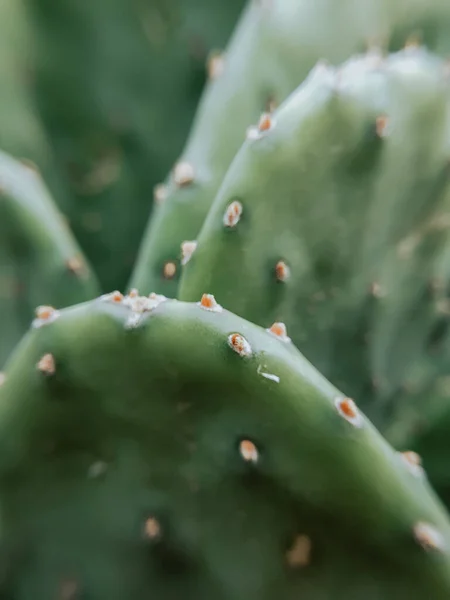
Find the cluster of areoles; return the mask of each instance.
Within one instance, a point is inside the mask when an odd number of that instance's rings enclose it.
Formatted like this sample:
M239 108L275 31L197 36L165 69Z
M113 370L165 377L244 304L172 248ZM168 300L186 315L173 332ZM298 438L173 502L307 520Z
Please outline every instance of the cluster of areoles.
M132 289L126 297L117 291L100 298L104 300L125 305L139 315L153 309L167 298L153 293L148 296L139 296L138 290ZM413 528L413 534L416 541L426 550L444 551L446 547L442 534L432 525L423 521L418 521ZM309 537L304 535L298 535L286 556L289 566L299 567L309 565L311 549L311 541ZM362 417L357 407L352 399L338 396L335 400L335 406L339 414L355 427L360 427L364 424ZM241 357L252 357L252 349L250 343L239 332L228 335L228 346ZM244 461L254 464L259 462L259 452L255 443L248 439L242 439L239 445L239 453ZM414 452L400 453L403 461L415 476L423 474L420 457ZM150 517L145 521L144 528L145 537L152 540L158 539L161 535L161 527L159 522L155 517ZM59 314L54 308L47 306L40 306L36 311L36 316L40 326L55 319ZM36 366L38 370L47 375L52 375L55 371L55 361L52 353L46 353L39 361ZM215 312L221 312L222 308L216 301L212 294L204 294L198 304L203 309ZM289 341L285 324L276 322L267 331L283 342ZM270 374L259 373L270 378Z
M117 291L99 297L101 301L111 302L120 304L130 309L131 313L126 322L125 327L128 328L134 328L140 325L145 314L150 312L167 299L165 296L153 292L147 296L140 296L137 289L131 289L126 297Z

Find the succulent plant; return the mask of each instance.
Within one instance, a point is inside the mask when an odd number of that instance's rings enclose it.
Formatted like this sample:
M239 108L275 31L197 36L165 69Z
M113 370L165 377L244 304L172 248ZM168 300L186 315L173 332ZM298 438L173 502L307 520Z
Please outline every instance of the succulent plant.
M29 164L22 164L0 151L0 367L4 363L11 351L27 329L36 306L47 303L53 303L59 307L67 306L75 302L87 301L99 294L99 288L95 277L61 214L55 206L39 174Z
M356 3L327 0L316 2L310 0L256 1L250 3L223 57L216 57L211 66L212 79L200 104L188 142L165 184L157 187L155 196L158 206L148 226L130 284L147 293L156 290L167 295L176 296L184 258L179 246L184 242L195 240L231 162L244 140L247 128L258 120L262 112L271 111L296 89L318 61L328 60L337 65L369 47L396 50L420 40L438 55L450 55L450 6L447 0L425 2L390 0L360 0Z
M285 322L296 345L327 378L350 395L361 398L362 406L380 428L391 418L397 395L409 386L411 365L427 361L447 319L448 267L450 189L449 185L450 113L450 89L446 64L422 48L413 47L386 57L372 53L354 58L338 69L320 65L300 88L262 126L254 129L233 162L198 237L196 248L184 269L179 292L180 299L192 301L204 286L232 311L264 327L277 320Z
M450 594L450 524L412 456L398 454L386 443L349 398L345 398L312 367L290 343L280 322L267 332L223 309L208 293L197 304L172 301L160 296L140 297L135 290L126 298L117 292L63 311L40 308L29 332L8 364L0 394L0 503L2 514L2 595L20 600L32 598L153 598L158 599L211 597L224 599L321 598L420 599L426 594L438 600Z
M51 146L45 129L29 92L29 81L28 58L32 45L32 32L23 3L18 0L3 0L0 5L0 150L9 153L19 159L30 161L38 165L47 183L53 191L63 198L64 184L56 175Z
M224 42L243 0L97 1L5 0L0 7L0 340L0 598L6 600L143 600L213 599L222 600L409 600L450 598L450 475L450 336L449 234L450 70L443 57L450 52L450 6L447 0L362 0L355 2L272 0L250 1L225 54L211 53L207 62L209 80L184 151L183 137L204 80L204 61L210 49ZM174 160L174 166L165 182L149 193ZM37 309L29 333L17 344Z
M56 194L56 200L69 218L72 230L94 267L104 288L124 287L130 274L146 220L151 211L153 186L165 173L182 145L205 80L205 61L210 51L225 44L245 0L143 0L99 0L84 2L66 0L24 0L34 38L30 51L29 61L33 76L30 88L54 151L58 174L66 183L65 197Z

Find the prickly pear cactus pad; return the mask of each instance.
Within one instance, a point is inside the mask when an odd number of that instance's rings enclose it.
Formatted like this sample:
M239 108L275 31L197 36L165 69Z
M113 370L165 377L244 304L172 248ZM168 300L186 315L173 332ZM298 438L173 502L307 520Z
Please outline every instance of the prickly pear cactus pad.
M359 397L371 419L381 426L398 391L408 388L410 366L428 358L441 328L448 289L448 213L450 205L449 170L449 83L447 66L422 48L411 47L385 58L374 52L351 60L338 69L320 65L274 115L264 117L251 132L228 172L186 264L180 286L180 299L194 300L205 286L225 305L238 314L267 328L275 320L285 321L295 344L324 375L347 394Z
M148 292L155 290L168 295L176 295L183 262L180 246L181 242L195 240L227 170L244 139L247 128L258 119L262 111L272 111L301 83L319 60L326 59L338 64L374 45L396 51L408 41L421 41L440 56L447 56L450 52L450 5L448 0L360 0L349 2L298 0L253 0L249 5L225 53L221 56L212 56L209 69L211 81L199 106L189 140L165 184L156 188L155 200L158 206L149 223L130 285Z
M52 200L39 174L32 165L20 163L0 151L0 367L4 363L10 352L28 328L36 305L52 303L60 307L94 298L99 292L96 280L84 258L81 251Z
M450 595L450 525L412 456L396 454L358 410L355 402L339 393L293 348L283 323L274 323L268 332L222 309L211 295L205 294L198 303L187 304L158 296L140 297L135 290L126 298L118 292L60 312L41 307L31 329L9 362L0 392L0 490L2 566L1 595L16 600L59 598L167 600L210 598L225 600L326 599L415 600L427 596L443 600Z

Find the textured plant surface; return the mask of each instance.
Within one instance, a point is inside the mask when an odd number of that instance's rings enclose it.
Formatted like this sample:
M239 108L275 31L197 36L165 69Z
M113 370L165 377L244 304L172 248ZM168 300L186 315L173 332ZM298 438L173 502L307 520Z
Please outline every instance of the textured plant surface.
M196 304L116 294L60 312L40 308L33 326L8 365L0 396L0 496L2 516L2 592L5 598L153 598L161 600L204 597L226 599L316 598L418 599L428 595L438 600L450 594L450 525L413 460L392 450L354 405L319 375L285 338L282 323L267 332L220 308L209 295Z
M205 284L218 299L236 313L265 327L277 319L286 322L292 339L309 360L346 393L358 396L375 422L382 427L390 417L398 396L413 384L430 385L425 367L430 360L436 361L436 345L447 327L449 192L449 86L445 64L419 47L412 47L386 58L374 53L353 59L338 69L319 66L307 80L268 121L266 130L255 129L233 162L199 236L197 248L186 266L180 288L180 299L193 300Z
M0 11L0 600L352 600L448 600L450 593L450 477L450 328L449 233L450 73L450 5L447 0L253 0L249 4L224 55L211 50L224 45L244 0L3 0ZM184 151L181 146L207 74L210 78ZM169 177L152 190L173 164Z
M0 150L8 152L19 159L24 159L38 164L43 173L45 180L51 187L53 192L60 193L63 188L61 183L57 178L54 167L51 147L47 135L33 101L29 93L29 83L28 58L32 45L32 32L23 3L19 0L2 0L0 6Z
M261 113L282 102L305 78L317 61L327 59L336 65L372 45L398 51L407 41L420 40L438 54L446 56L450 53L450 6L447 0L424 2L396 0L360 0L356 2L325 0L314 2L307 0L277 0L266 2L251 2L223 58L213 62L211 72L213 79L200 105L188 143L165 186L157 189L156 200L163 203L149 223L131 283L146 292L157 290L167 295L176 295L180 272L180 244L186 240L195 240L228 167L244 138L248 126L257 121Z
M103 286L123 288L129 276L141 235L152 206L153 187L164 175L183 143L205 79L205 62L210 50L225 45L244 0L138 0L99 0L83 2L68 0L24 0L34 37L29 49L29 61L33 74L31 83L38 111L42 118L56 156L58 174L67 184L66 195L56 198L69 218L74 233L96 269Z
M54 205L39 175L32 166L19 163L0 151L0 365L4 364L6 358L28 328L37 305L51 302L60 307L88 300L99 293L99 287L74 238L61 215Z

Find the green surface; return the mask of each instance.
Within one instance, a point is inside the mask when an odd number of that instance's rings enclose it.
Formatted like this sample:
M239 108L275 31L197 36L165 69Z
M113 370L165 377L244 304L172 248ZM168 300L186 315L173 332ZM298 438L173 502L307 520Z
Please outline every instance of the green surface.
M448 209L450 201L449 174L449 90L445 64L422 48L411 48L385 58L370 54L353 59L340 68L319 67L274 115L273 127L256 139L247 139L229 170L199 236L197 249L184 269L179 298L191 302L204 288L228 309L265 327L277 320L285 322L295 344L324 375L347 394L361 398L362 406L380 428L389 423L399 396L407 393L411 383L429 383L429 376L422 372L428 362L437 360L435 350L448 317L444 310L448 291ZM230 202L239 200L244 211L235 227L224 227L223 218ZM284 260L291 272L284 283L276 278L276 264Z
M2 595L17 600L57 598L136 599L216 598L225 600L318 599L416 600L427 595L436 600L447 598L450 592L450 525L423 477L416 477L362 415L354 426L335 409L338 393L290 344L228 312L211 312L197 305L171 301L158 302L137 297L117 303L101 299L62 311L52 322L37 321L8 364L0 396L0 504L2 519ZM436 547L423 548L414 533L422 521L436 530ZM252 354L243 358L230 347L228 337L236 332L245 337ZM296 556L302 566L286 556L298 535L307 536L310 551ZM245 461L240 452L242 440L251 441L256 461ZM42 372L36 365L50 352L54 373Z
M153 206L153 186L161 180L181 150L205 80L205 62L210 51L225 44L243 5L243 0L167 0L97 0L88 2L76 0L25 0L34 36L29 59L33 75L30 86L57 159L59 173L68 185L67 198L61 199L61 205L79 242L94 266L105 289L123 288L130 274L144 226Z
M224 72L210 84L200 104L190 136L181 158L191 164L195 174L194 180L189 186L178 187L171 173L168 179L168 199L149 222L130 284L146 293L154 291L174 297L177 293L180 275L180 246L183 241L195 240L227 170L244 139L247 128L255 123L273 101L277 106L302 82L317 62L326 59L336 65L373 45L398 51L412 37L420 40L440 56L448 56L450 52L450 5L447 0L420 2L413 0L287 0L250 2L230 43L224 58ZM175 276L164 279L164 265L169 260L178 267Z
M60 307L91 299L100 292L96 279L85 260L79 247L61 215L54 204L38 172L29 166L20 163L0 151L0 367L28 328L36 307L42 304L53 304Z

